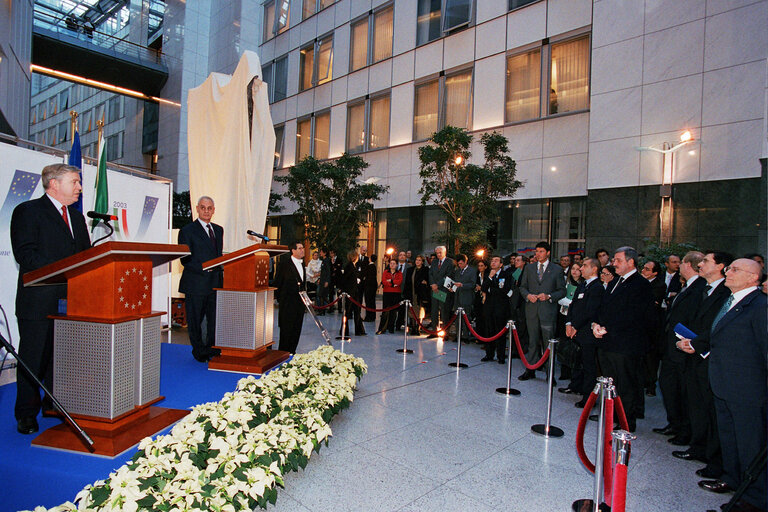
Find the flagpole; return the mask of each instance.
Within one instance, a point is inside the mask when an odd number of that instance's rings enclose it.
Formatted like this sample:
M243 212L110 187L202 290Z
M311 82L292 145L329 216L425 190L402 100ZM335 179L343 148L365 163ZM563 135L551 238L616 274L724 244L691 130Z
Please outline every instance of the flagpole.
M97 142L97 153L98 153L101 146L103 135L104 121L102 119L98 119L96 123L98 131ZM97 162L97 166L98 164L98 160L100 156L100 155L97 154L96 158Z
M69 113L71 119L70 130L70 140L74 140L74 135L77 130L77 119L79 115L77 111L72 109Z

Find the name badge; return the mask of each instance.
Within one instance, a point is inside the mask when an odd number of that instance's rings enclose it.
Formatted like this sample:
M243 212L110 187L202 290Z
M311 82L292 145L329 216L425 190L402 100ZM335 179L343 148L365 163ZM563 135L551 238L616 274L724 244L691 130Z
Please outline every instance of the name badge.
M584 293L580 293L577 298L580 299L582 299L583 298L585 294Z
M504 286L505 280L504 278L500 278L498 282L499 288L503 288Z

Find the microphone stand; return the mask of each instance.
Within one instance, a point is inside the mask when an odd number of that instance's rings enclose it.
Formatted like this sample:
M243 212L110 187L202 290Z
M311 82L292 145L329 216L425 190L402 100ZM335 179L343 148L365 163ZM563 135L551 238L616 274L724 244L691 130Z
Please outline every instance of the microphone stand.
M98 239L91 244L92 247L96 246L101 241L111 237L114 232L114 229L109 222L110 221L102 220L100 219L109 230L108 234Z
M39 386L42 388L46 395L50 397L54 405L64 416L70 424L88 445L89 448L92 452L94 443L90 437L78 424L70 415L56 398L53 394L31 370L27 364L23 361L10 343L0 334L0 342L8 353L10 353Z

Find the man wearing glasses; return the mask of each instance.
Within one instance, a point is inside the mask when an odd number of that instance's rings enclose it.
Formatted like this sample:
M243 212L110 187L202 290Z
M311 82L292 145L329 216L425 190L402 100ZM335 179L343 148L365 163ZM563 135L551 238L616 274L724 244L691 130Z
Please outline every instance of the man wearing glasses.
M681 342L681 350L710 358L709 381L713 393L723 460L723 480L703 480L698 483L701 488L718 493L730 492L739 486L747 468L766 446L768 387L768 345L766 296L758 288L761 270L757 262L746 258L735 260L726 270L725 286L732 292L716 316L711 330L709 354L702 354L694 341ZM764 455L756 477L747 488L735 510L768 510L768 500L766 496L766 465Z

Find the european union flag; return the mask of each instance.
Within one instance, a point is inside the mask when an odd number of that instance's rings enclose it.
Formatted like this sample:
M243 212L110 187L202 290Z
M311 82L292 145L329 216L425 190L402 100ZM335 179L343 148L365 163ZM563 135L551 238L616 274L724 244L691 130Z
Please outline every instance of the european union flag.
M41 178L41 174L32 173L19 170L16 170L10 186L6 194L2 207L0 207L0 225L10 225L10 217L15 207L21 203L30 199Z
M145 196L145 201L136 239L137 241L141 241L146 233L159 200L157 197Z
M82 157L80 140L78 130L74 131L72 147L68 159L68 164L82 170ZM83 211L82 204L82 194L81 192L77 202L71 205L81 212ZM82 173L79 174L82 181Z

